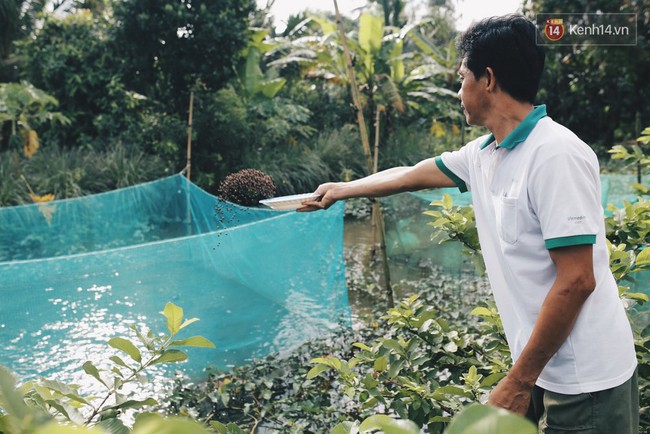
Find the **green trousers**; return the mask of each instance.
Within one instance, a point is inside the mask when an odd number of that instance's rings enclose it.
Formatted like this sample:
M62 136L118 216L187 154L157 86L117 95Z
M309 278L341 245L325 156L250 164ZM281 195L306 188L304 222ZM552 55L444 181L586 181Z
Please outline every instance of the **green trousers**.
M533 391L530 407L526 416L539 426L539 434L557 434L561 433L582 434L638 434L639 428L639 402L638 375L636 371L631 378L620 386L610 389L597 392L574 395L567 395L551 392L536 386Z

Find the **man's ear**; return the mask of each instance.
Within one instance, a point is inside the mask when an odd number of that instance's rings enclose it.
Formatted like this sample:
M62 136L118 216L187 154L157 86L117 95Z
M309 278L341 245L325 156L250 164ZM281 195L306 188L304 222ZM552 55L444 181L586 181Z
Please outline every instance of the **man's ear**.
M491 67L487 67L485 72L486 82L486 90L489 92L493 92L496 88L496 78L493 70Z

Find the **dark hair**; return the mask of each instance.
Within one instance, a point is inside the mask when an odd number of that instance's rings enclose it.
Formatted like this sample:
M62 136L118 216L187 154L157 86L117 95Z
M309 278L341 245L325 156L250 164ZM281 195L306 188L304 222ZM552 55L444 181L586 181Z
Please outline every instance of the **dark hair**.
M523 16L514 14L498 17L492 17L473 24L464 32L460 36L458 47L461 59L466 59L466 66L474 75L478 79L484 75L487 67L491 67L496 77L497 82L502 89L514 98L520 101L533 103L538 90L542 71L544 66L545 55L541 46L537 44L537 30L534 23Z

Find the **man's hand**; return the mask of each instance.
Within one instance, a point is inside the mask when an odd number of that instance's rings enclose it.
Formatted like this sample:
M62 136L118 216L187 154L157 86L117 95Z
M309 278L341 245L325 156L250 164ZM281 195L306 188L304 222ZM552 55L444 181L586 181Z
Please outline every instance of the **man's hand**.
M301 207L296 210L298 212L306 212L329 209L339 198L335 196L334 190L340 188L345 183L326 183L319 186L314 193L321 197L317 200L303 202Z
M533 387L515 379L508 375L500 381L490 394L488 400L488 404L493 406L502 408L517 413L522 416L526 414L530 404L532 389Z

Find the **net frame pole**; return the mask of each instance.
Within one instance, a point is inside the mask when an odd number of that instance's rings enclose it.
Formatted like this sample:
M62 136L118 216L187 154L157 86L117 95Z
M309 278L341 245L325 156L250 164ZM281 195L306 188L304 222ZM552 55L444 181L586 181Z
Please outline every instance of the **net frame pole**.
M368 173L372 174L375 166L373 163L368 133L363 112L359 90L356 84L355 73L338 5L337 0L333 0L334 4L337 27L339 31L345 59L346 69L349 81L354 106L356 110L357 117L363 150L367 165ZM373 220L376 224L373 229L373 239L378 235L384 261L384 271L386 287L386 294L389 307L394 307L394 298L388 270L387 256L385 248L385 241L383 229L383 218L379 204L374 198L372 208ZM371 251L374 255L375 246L373 245Z
M187 208L187 225L188 235L192 233L191 201L190 194L191 170L192 135L193 114L194 92L191 90L190 95L187 133L188 131L187 148L186 167L186 171L185 175L188 182L186 194L187 202L186 206Z
M187 144L186 167L186 177L188 181L191 179L191 164L192 142L192 135L193 113L193 107L194 95L193 90L190 94L188 121L187 131L188 135Z

